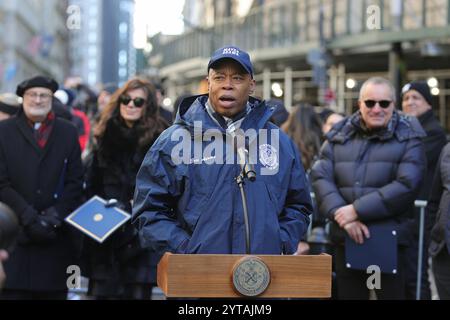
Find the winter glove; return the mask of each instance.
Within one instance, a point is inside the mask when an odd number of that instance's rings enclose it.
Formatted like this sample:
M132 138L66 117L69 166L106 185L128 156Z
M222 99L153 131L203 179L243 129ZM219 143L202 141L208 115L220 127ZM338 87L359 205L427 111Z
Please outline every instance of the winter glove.
M50 207L41 212L41 217L43 221L44 221L55 229L61 228L62 222L57 211L54 207Z
M56 239L56 228L50 223L41 217L38 217L35 221L27 226L25 230L29 238L34 242L39 243L43 243L51 241Z
M37 243L43 243L50 242L56 239L57 235L57 230L61 225L61 220L58 215L57 211L52 207L51 207L41 212L34 221L25 227L25 231L31 240Z

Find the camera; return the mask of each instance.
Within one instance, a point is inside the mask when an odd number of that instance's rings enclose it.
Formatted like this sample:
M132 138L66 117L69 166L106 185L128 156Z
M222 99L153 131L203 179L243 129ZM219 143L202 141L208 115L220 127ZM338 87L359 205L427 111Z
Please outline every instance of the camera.
M0 249L4 249L10 252L15 244L16 240L19 230L19 225L18 220L13 210L6 205L0 202Z

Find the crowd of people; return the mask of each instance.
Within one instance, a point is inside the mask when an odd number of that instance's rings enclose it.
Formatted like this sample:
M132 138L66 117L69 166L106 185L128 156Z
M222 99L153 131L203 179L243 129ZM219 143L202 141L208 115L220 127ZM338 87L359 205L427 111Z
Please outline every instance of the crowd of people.
M356 111L348 116L329 109L300 102L290 114L279 99L266 101L253 96L256 85L251 57L240 48L229 46L217 50L211 57L207 70L208 94L183 96L174 103L174 114L161 107L163 92L161 85L142 78L133 78L120 87L107 83L97 92L82 83L81 79L71 78L61 85L47 76L37 76L18 83L16 93L0 94L0 200L16 213L21 227L14 247L0 249L0 299L67 299L67 266L78 265L89 282L87 295L92 299L125 299L148 300L156 283L156 265L165 252L188 254L309 254L308 228L326 230L327 241L332 244L334 299L368 299L373 290L367 287L367 272L350 267L347 260L350 243L365 244L379 228L388 227L396 232L394 273L382 270L381 287L374 290L378 299L415 299L419 237L419 211L413 206L416 199L429 200L426 216L421 299L432 299L427 270L429 253L440 299L450 299L450 236L447 162L450 153L444 130L433 113L433 100L427 83L415 80L401 89L401 101L396 101L397 89L385 78L371 77L361 86ZM131 214L132 218L101 244L64 222L64 218L94 195L107 199L115 199L117 207ZM240 184L235 179L244 173L242 161L250 163L256 177ZM384 243L375 244L376 250L384 250Z

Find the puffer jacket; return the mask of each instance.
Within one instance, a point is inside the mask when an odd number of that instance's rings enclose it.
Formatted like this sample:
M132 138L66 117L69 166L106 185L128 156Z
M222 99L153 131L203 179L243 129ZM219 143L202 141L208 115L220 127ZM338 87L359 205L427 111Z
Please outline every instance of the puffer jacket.
M398 233L398 244L403 245L408 245L410 241L410 235L402 227L407 216L408 209L412 207L419 191L426 167L426 161L423 144L421 139L425 134L417 119L405 115L395 110L386 128L375 132L368 132L362 124L361 115L359 111L335 126L327 135L321 150L320 159L314 164L311 174L312 183L318 204L319 214L332 221L330 233L331 239L334 243L343 243L345 232L334 220L334 215L337 209L349 204L353 204L360 220L367 225L374 223L385 223L396 226Z
M133 220L138 226L143 243L154 248L158 252L217 254L241 254L246 252L245 228L242 202L239 188L235 180L242 168L235 162L229 164L225 163L226 152L222 153L223 158L218 158L220 153L216 151L214 164L209 162L205 157L196 153L195 149L205 150L209 144L204 137L213 129L216 134L216 139L223 139L225 145L227 132L211 118L205 108L208 97L206 95L186 99L182 102L174 125L165 131L155 143L147 154L137 176L133 210ZM279 134L279 148L262 160L260 148L257 163L254 167L257 174L256 182L245 182L249 214L251 254L291 254L296 251L298 242L306 231L312 209L309 191L297 149L289 138L274 125L269 122L272 112L263 102L250 98L251 110L242 121L241 128L244 132L250 128L257 131L261 129L276 130ZM186 133L188 141L192 147L183 157L192 160L176 164L174 160L174 154L179 155L178 145L182 132ZM276 171L271 174L261 174L268 164ZM203 130L198 132L199 123Z

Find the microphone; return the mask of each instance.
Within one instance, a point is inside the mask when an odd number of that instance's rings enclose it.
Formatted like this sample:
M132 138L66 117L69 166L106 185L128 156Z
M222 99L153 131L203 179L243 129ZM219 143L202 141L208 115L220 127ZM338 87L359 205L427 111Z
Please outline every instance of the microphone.
M248 150L241 146L237 148L237 151L241 168L241 173L237 178L237 182L239 186L241 194L243 209L244 222L245 230L246 250L246 254L251 254L250 233L250 227L248 210L247 203L247 199L245 191L243 186L245 178L249 179L252 183L256 178L256 173L253 167L249 162L248 155Z
M252 182L256 180L256 172L254 168L254 165L250 163L248 155L248 151L247 149L243 147L239 147L237 150L240 161L239 161L242 171L243 175Z

